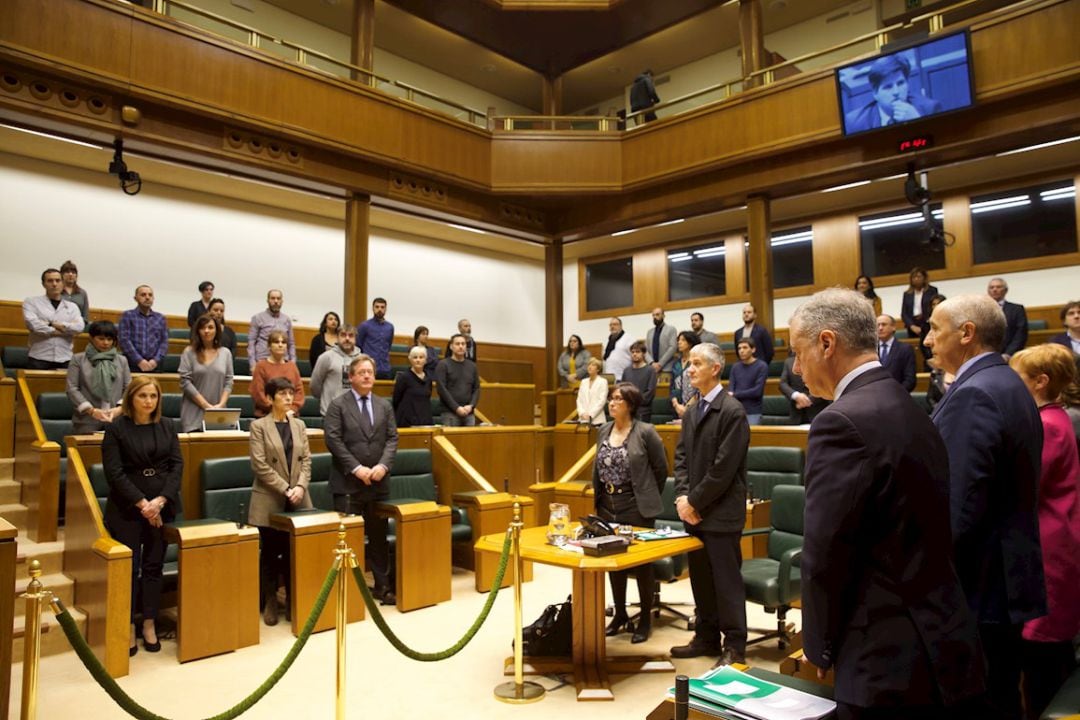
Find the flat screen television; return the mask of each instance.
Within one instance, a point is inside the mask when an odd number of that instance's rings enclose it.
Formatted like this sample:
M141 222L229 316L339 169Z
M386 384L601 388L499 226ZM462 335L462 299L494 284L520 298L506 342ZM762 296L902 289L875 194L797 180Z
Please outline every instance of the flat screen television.
M968 107L973 104L973 89L968 36L964 31L936 38L838 68L835 74L843 131L846 136L915 121Z

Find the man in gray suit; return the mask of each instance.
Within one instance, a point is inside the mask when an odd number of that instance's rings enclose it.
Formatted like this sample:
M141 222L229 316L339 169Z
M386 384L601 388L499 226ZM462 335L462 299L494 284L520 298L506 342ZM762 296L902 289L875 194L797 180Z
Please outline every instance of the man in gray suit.
M652 316L654 327L649 329L646 336L646 344L654 371L658 374L663 371L669 373L672 369L677 343L677 331L675 327L664 323L665 314L662 308L657 307L652 310Z
M385 605L396 604L395 586L387 539L387 520L376 513L376 504L389 498L389 475L397 449L398 435L393 411L388 400L372 394L375 378L375 361L369 356L361 354L352 361L349 367L350 390L334 400L325 414L324 423L325 442L333 458L329 478L329 488L333 496L334 508L339 512L363 516L367 541L367 555L374 579L373 594Z

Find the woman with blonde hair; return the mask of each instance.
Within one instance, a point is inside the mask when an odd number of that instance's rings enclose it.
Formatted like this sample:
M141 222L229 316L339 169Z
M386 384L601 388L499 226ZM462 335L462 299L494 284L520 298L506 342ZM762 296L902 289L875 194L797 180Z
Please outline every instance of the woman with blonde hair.
M130 656L137 652L135 629L136 615L141 616L144 648L149 652L159 652L161 645L156 633L156 618L159 610L166 543L163 534L163 523L171 522L181 510L180 491L183 462L177 434L170 419L162 418L161 389L156 379L146 375L135 375L128 385L122 400L122 414L106 425L102 445L102 460L109 489L104 522L114 539L132 550L132 583Z
M602 360L594 357L587 362L587 375L580 383L577 396L577 405L578 419L580 423L595 426L603 425L607 420L605 409L608 397L608 383L606 379L600 376L603 366Z
M1038 406L1043 425L1042 465L1038 496L1038 519L1047 594L1047 615L1024 623L1020 659L1023 672L1023 687L1028 718L1038 718L1075 665L1072 640L1080 631L1080 604L1075 595L1080 569L1080 458L1071 422L1061 403L1060 396L1063 390L1076 381L1076 368L1071 351L1058 344L1046 344L1022 350L1011 357L1009 364L1020 376Z

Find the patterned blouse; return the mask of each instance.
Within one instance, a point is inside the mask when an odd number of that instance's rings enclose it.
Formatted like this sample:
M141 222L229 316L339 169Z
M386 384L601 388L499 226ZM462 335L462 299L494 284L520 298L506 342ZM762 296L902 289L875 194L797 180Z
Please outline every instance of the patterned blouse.
M629 487L631 483L630 468L627 449L624 444L614 448L607 439L598 448L596 460L599 465L599 477L604 487L610 485L616 488Z

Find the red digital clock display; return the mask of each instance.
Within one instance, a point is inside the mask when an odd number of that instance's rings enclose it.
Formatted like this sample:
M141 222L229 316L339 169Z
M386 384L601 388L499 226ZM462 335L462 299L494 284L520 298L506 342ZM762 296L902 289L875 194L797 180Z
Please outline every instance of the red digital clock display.
M929 135L924 135L910 138L900 141L897 146L898 153L912 152L930 148L933 144L933 138Z

